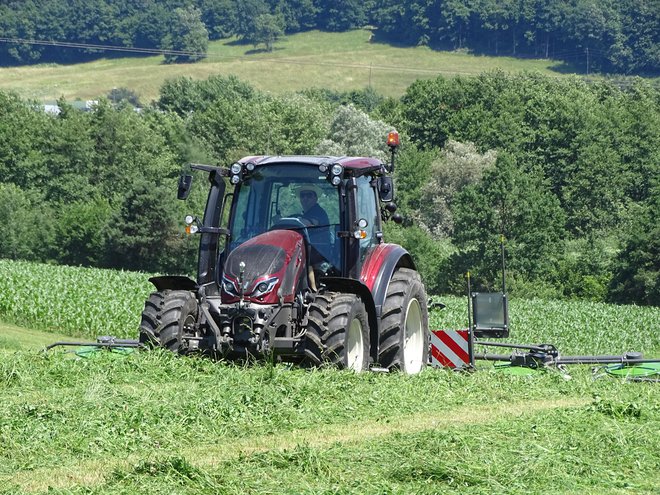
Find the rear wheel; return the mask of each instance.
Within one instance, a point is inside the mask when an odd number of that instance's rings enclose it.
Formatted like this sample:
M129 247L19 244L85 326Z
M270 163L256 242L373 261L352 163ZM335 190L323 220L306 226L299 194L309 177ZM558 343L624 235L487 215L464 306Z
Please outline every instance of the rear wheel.
M184 335L195 335L199 312L198 304L194 294L188 291L172 290L153 292L146 302L142 315L139 339L141 343L165 348L173 352L181 353L185 351L182 344Z
M324 291L318 294L315 300L310 306L308 314L308 322L306 334L306 361L314 365L319 365L326 363L360 372L368 369L369 361L369 335L368 316L364 304L357 295Z
M379 343L379 363L382 367L399 369L408 374L415 374L421 371L428 361L429 332L428 323L427 295L419 275L415 270L400 268L393 275L389 285L382 313L380 338Z

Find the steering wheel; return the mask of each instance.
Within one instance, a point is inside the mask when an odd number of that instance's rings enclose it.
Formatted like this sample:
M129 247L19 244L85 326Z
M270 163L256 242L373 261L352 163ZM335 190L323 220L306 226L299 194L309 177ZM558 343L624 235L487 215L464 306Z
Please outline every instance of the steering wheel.
M270 227L269 231L276 230L289 230L300 231L301 234L305 239L308 245L310 245L310 241L308 231L306 225L302 222L301 218L293 217L283 217L278 220Z

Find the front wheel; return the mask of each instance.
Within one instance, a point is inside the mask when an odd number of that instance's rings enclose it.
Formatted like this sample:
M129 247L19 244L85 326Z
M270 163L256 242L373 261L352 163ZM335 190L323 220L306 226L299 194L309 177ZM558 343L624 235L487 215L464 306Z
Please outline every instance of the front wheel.
M189 291L175 290L165 290L152 293L145 303L140 326L139 342L148 345L162 347L176 353L186 352L183 346L183 335L195 335L199 312L198 304L195 295Z
M317 295L316 300L310 305L306 333L306 353L307 361L314 365L319 365L327 363L358 372L367 370L369 365L369 333L368 315L364 304L360 298L354 294L323 291Z
M420 277L416 271L400 267L393 275L389 285L383 307L379 343L379 363L382 367L399 369L408 374L415 374L420 372L428 362L429 342L427 295Z

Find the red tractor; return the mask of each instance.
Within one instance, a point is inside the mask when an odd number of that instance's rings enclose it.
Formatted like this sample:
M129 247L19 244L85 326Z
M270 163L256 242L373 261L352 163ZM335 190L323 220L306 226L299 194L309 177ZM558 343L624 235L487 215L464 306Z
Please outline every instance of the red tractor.
M209 174L210 189L203 219L187 216L187 231L200 235L197 281L181 276L160 276L149 279L157 289L146 302L140 328L140 342L160 346L179 353L201 352L227 359L270 356L280 360L316 366L328 363L360 372L371 367L394 368L413 375L427 365L429 340L427 294L410 255L402 246L384 243L381 220L401 220L394 212L392 173L398 137L394 132L387 137L393 158L389 165L376 158L312 156L249 156L226 168L204 165L190 165ZM179 200L188 198L193 176L183 175L179 183ZM226 194L227 182L233 189Z

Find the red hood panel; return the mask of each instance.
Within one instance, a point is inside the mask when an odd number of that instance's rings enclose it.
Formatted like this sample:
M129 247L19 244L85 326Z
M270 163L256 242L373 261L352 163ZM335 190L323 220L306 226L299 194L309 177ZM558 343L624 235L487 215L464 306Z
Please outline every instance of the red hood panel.
M261 304L277 304L281 296L285 302L293 302L298 279L306 273L305 268L306 264L304 242L301 234L290 230L273 230L254 237L234 249L227 258L224 268L222 297L223 303L231 303L239 300L239 290L240 262L244 263L245 267L243 275L243 292L245 300ZM257 289L261 283L270 288L266 293L262 293ZM233 284L233 291L227 291L226 283Z

